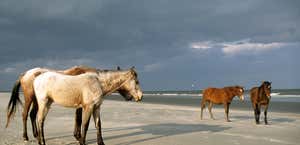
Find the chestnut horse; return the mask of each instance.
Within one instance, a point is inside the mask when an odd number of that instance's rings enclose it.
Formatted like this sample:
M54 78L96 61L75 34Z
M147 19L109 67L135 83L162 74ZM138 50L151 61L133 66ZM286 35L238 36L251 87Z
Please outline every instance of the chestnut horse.
M263 106L265 110L264 111L264 120L265 124L268 124L267 117L267 113L268 107L271 97L271 82L265 81L263 81L261 85L262 86L252 88L250 91L251 98L252 104L253 110L254 108L254 113L256 124L259 124L260 122L260 112L261 106Z
M86 135L88 128L91 115L93 115L94 120L97 131L97 144L104 145L101 130L100 107L103 101L103 97L108 95L115 91L121 87L126 83L129 82L136 86L130 91L135 91L137 95L133 96L137 102L142 100L142 92L139 85L136 71L132 68L128 70L118 71L99 71L95 73L90 72L75 76L65 75L60 73L54 72L47 72L40 75L34 80L34 90L36 97L38 105L37 125L38 131L38 140L39 144L45 144L44 133L44 124L45 118L49 110L52 103L54 102L65 107L78 108L82 107L83 111L82 126L82 135L80 140L80 144L85 144Z
M35 68L31 69L20 75L14 86L12 91L10 100L7 109L7 122L6 126L7 128L11 118L15 114L17 103L21 102L19 96L19 90L21 86L24 94L25 105L24 106L22 115L23 119L23 137L24 141L28 141L27 128L27 119L29 110L32 103L32 108L30 114L33 132L34 137L37 137L37 131L35 121L36 116L38 109L38 108L33 88L33 82L36 77L43 73L51 71L54 71L69 75L77 75L88 72L96 72L101 70L99 70L85 66L74 66L74 67L64 70L59 71L43 68ZM76 111L75 118L75 122L74 137L78 140L81 136L81 114L82 110L83 109L79 108ZM126 100L130 100L131 99L133 94L130 94L129 90L132 89L129 87L131 87L129 83L125 83L122 87L117 90Z
M230 122L229 117L228 119L229 107L233 97L238 96L242 102L244 99L243 92L244 94L244 88L240 86L228 86L230 87L218 88L207 88L203 91L203 95L201 103L201 121L203 117L203 110L205 107L207 101L209 104L208 108L210 115L211 119L214 119L212 112L212 108L213 104L222 104L224 105L225 113L225 118L227 122Z

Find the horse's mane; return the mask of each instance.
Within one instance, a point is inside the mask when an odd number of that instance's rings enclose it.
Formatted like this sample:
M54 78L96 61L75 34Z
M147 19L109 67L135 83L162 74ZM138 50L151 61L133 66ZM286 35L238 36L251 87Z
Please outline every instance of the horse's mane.
M271 83L267 81L263 81L261 85L258 87L257 86L258 91L263 93L266 94L265 89L264 91L264 87L266 84L267 86L272 84Z
M260 88L264 86L265 85L271 85L271 83L267 81L263 81L261 85L258 87Z

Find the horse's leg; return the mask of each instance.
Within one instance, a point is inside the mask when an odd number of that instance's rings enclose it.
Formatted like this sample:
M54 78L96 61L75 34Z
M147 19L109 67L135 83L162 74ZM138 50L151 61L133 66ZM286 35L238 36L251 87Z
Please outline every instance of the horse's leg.
M225 118L227 122L231 122L229 119L228 115L229 113L229 107L230 103L226 103L228 102L224 103L225 114Z
M23 110L22 116L23 120L22 118L23 124L23 139L24 141L28 141L27 128L27 122L28 114L32 101L32 97L33 99L32 95L28 95L25 93L24 92L24 96L25 104Z
M76 108L75 119L75 123L74 132L73 134L75 138L79 141L81 137L81 132L82 118L82 108L78 108L77 110Z
M213 104L210 100L208 108L210 115L211 119L215 120L214 116L213 118L212 109Z
M101 124L100 110L100 106L96 106L98 107L94 107L93 113L94 123L95 121L95 126L97 130L97 141L98 145L104 145L103 138L102 139Z
M32 125L33 135L35 138L38 136L36 122L36 118L38 109L38 105L36 100L34 97L33 101L32 110L31 108L30 116Z
M252 105L254 112L254 117L256 122L256 115L257 117L256 113L257 115L256 110L256 105L253 101L252 104Z
M203 100L201 102L201 116L200 114L201 121L203 118L203 110L205 107L206 102L207 101Z
M260 124L260 120L259 122L260 118L260 105L256 104L255 105L255 116L256 124Z
M268 103L265 107L264 114L264 119L266 126L268 124L267 117Z
M80 145L85 145L86 134L89 126L89 121L91 116L92 110L93 109L89 106L87 106L83 108L82 128L82 134L80 142Z
M41 145L45 145L44 132L44 121L47 114L49 110L49 108L51 104L51 102L39 102L39 106L37 120L38 124L37 122L38 136L38 143Z

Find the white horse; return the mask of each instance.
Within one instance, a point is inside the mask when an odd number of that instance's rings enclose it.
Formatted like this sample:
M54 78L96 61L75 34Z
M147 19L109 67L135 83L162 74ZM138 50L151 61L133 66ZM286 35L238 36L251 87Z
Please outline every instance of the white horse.
M89 121L92 113L94 119L95 125L97 129L97 140L98 144L104 144L103 141L101 131L100 106L103 100L103 96L108 95L115 91L121 87L130 80L138 95L134 95L135 101L142 101L142 92L139 85L136 71L132 68L128 70L118 71L99 71L95 73L90 73L90 72L75 76L70 76L55 72L47 72L40 75L35 79L33 84L36 97L38 104L39 109L38 110L37 122L38 134L38 140L39 144L45 144L44 133L43 127L45 118L48 112L50 105L54 102L61 105L66 107L81 108L83 109L82 126L82 135L80 140L80 144L85 144L86 133L88 129Z
M28 141L27 128L27 119L30 108L31 108L30 115L32 126L33 133L34 137L37 137L36 121L36 117L38 109L38 105L37 104L33 87L33 82L36 77L43 73L51 71L52 72L57 72L62 73L68 75L79 75L88 72L97 72L102 70L93 68L86 66L75 66L65 70L56 70L45 68L34 68L27 71L21 74L17 80L12 90L11 97L7 109L7 122L6 126L7 128L11 118L15 115L17 104L21 101L19 97L19 89L22 88L23 92L24 100L25 102L23 106L23 111L22 115L23 119L23 137L24 141ZM135 87L130 80L117 90L126 100L131 100L133 95L140 95L132 88ZM81 137L81 116L82 108L76 109L75 120L74 136L78 141ZM117 70L120 70L119 66Z

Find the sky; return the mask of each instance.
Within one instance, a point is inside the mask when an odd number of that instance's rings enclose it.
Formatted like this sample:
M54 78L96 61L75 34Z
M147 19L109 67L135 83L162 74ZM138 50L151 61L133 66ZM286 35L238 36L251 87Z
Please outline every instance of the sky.
M15 0L0 0L0 90L11 90L11 89L19 74L35 67L45 67L55 69L66 69L75 65L86 65L97 68L106 69L114 69L118 66L125 69L135 65L143 90L194 90L203 89L210 86L219 87L234 85L241 85L248 89L259 85L264 80L272 81L273 88L300 88L300 8L300 0L294 0L162 0L33 0L20 1Z

